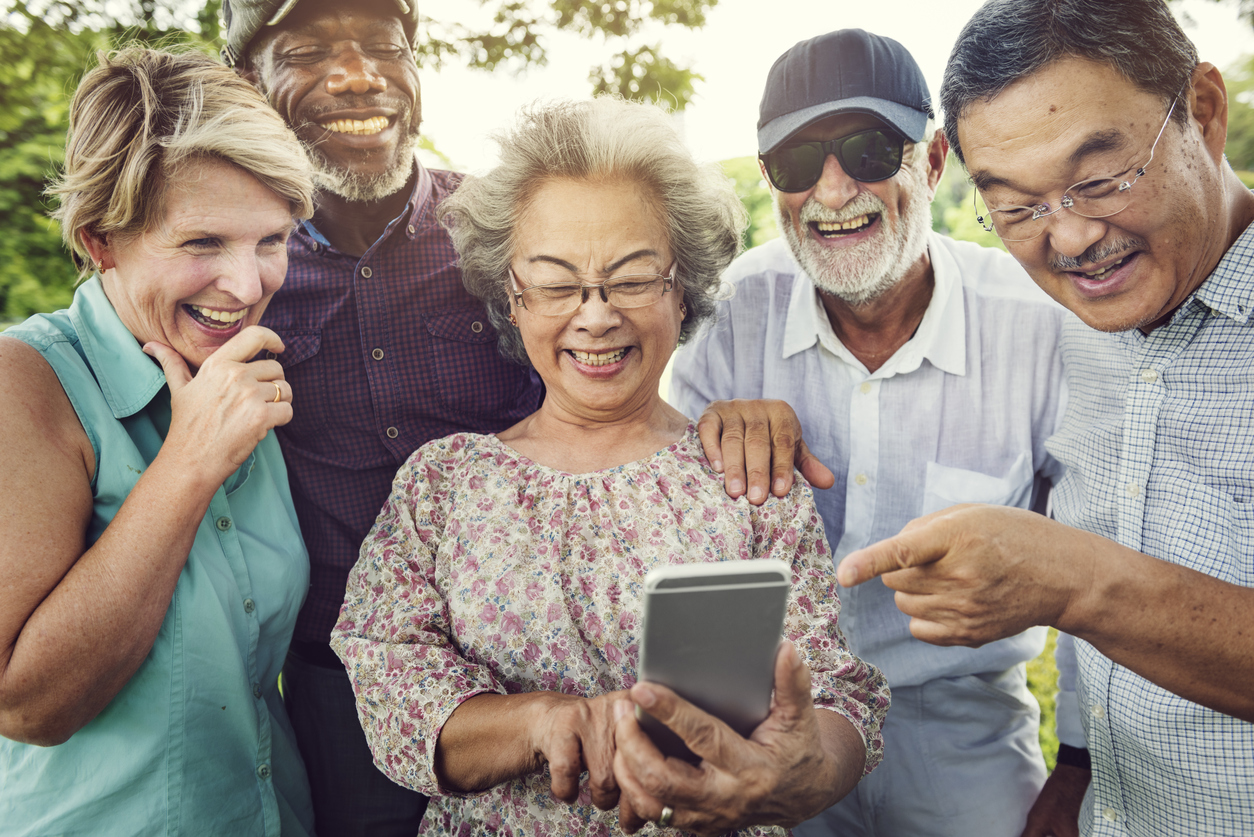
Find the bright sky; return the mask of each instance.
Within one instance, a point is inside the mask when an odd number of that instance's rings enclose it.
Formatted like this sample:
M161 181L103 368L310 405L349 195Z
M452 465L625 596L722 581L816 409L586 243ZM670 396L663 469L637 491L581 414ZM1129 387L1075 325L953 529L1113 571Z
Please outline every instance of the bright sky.
M794 43L839 28L858 27L897 39L911 51L923 70L934 98L938 91L946 59L959 30L983 0L720 0L704 29L690 32L682 27L657 28L645 33L638 43L661 41L664 54L680 63L690 62L706 81L697 83L697 98L681 118L687 141L700 160L718 160L756 153L757 109L766 75L773 61ZM575 98L589 96L588 70L612 52L602 41L550 34L547 41L551 63L516 78L505 72L474 72L455 67L422 70L424 133L462 170L475 171L490 167L497 157L487 134L506 124L520 107L537 98ZM1171 4L1202 58L1225 70L1244 55L1254 53L1254 29L1238 20L1235 1L1185 0ZM435 19L483 26L488 20L477 0L423 0L420 9Z

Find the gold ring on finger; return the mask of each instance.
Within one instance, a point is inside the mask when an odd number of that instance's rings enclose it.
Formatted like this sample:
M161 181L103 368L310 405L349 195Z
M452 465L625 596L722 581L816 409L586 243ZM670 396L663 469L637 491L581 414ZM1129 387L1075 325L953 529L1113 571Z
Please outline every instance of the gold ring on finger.
M276 393L272 403L278 403L283 400L283 396L281 388L278 382L274 380L274 385L276 389Z
M673 808L668 805L664 805L660 814L656 822L657 825L664 828L670 827L671 822L675 813Z

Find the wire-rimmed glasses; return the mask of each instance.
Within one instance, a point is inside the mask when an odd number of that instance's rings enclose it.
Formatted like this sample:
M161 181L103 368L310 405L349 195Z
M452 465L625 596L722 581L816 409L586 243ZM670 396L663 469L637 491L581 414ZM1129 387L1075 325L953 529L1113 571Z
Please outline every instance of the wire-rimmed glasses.
M1128 169L1115 176L1091 178L1072 185L1064 191L1056 206L1043 203L1033 207L1023 206L1009 206L988 210L988 223L979 210L979 189L972 192L978 224L986 231L995 232L1003 241L1018 242L1031 240L1041 235L1046 225L1041 221L1064 208L1088 218L1106 218L1123 211L1131 203L1131 188L1145 173L1152 160L1157 144L1170 121L1179 98L1177 94L1155 139L1145 163L1140 166ZM1123 179L1129 172L1136 172L1131 179Z
M542 283L521 287L511 267L510 272L514 301L518 306L538 315L553 317L566 315L574 312L587 300L589 291L597 291L604 302L620 309L644 308L657 303L675 287L675 262L666 274L632 274L612 277L600 283L582 283L574 280Z

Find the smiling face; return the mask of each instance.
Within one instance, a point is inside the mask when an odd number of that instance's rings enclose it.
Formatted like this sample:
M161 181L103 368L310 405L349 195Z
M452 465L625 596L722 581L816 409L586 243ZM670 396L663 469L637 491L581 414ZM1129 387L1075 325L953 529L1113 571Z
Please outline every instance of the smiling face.
M312 151L319 188L358 202L377 201L402 189L411 174L421 118L421 107L416 64L393 0L363 0L349 4L329 0L303 0L276 27L264 27L249 52L251 67L244 75L260 87L274 107Z
M615 421L653 409L659 403L658 382L680 336L682 292L677 287L652 306L622 310L603 302L599 294L589 291L587 300L573 313L552 317L513 307L527 354L547 387L545 409L555 408L578 420ZM674 260L655 200L638 185L626 181L590 182L562 178L549 180L534 191L514 231L515 250L511 265L521 288L532 284L531 277L543 273L549 283L558 274L572 281L594 284L627 274L666 274Z
M1094 328L1110 332L1160 325L1201 284L1227 248L1223 230L1222 137L1195 119L1193 95L1187 90L1176 107L1190 113L1184 128L1173 120L1163 131L1145 175L1134 183L1127 208L1107 218L1086 218L1064 209L1043 220L1044 233L1029 241L1007 243L1007 247L1045 291ZM971 104L957 123L968 169L989 206L1058 204L1063 188L1093 177L1134 177L1136 167L1144 164L1170 104L1132 84L1108 65L1066 57L1008 87L990 101Z
M104 291L125 325L141 344L152 340L170 346L182 356L194 372L217 349L246 326L258 323L271 297L283 283L287 266L286 242L294 223L289 203L240 168L214 159L192 164L166 185L164 217L139 236L119 241L111 239L104 247L105 270L102 279Z
M930 202L941 169L934 171L930 158L907 142L902 170L887 180L870 183L858 182L845 173L833 154L826 157L821 178L809 191L794 193L773 191L778 223L797 261L820 289L853 305L866 305L897 283L925 253L927 233L931 229ZM809 126L790 138L794 141L831 140L884 124L870 115L842 113Z

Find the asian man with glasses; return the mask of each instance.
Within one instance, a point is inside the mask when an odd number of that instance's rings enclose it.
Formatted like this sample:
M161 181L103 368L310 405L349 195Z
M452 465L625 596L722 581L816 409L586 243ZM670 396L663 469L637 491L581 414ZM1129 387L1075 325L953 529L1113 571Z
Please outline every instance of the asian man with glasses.
M762 171L772 188L782 238L746 252L724 276L735 289L706 334L677 353L670 400L693 416L711 399L783 399L795 407L812 451L836 472L836 487L815 494L835 560L898 531L914 517L959 503L979 502L1024 508L1041 507L1057 466L1044 447L1061 405L1063 381L1057 346L1063 311L1037 290L1010 256L931 232L930 204L945 164L948 142L933 126L928 87L915 61L900 43L859 30L841 30L801 42L785 53L770 70L761 104L758 136ZM852 589L840 621L851 646L881 667L893 688L893 706L885 723L885 762L840 803L794 830L797 835L944 835L1018 837L1046 774L1038 742L1038 709L1025 684L1024 664L1042 651L1045 633L1033 629L976 650L941 649L914 639L888 588L878 584Z

